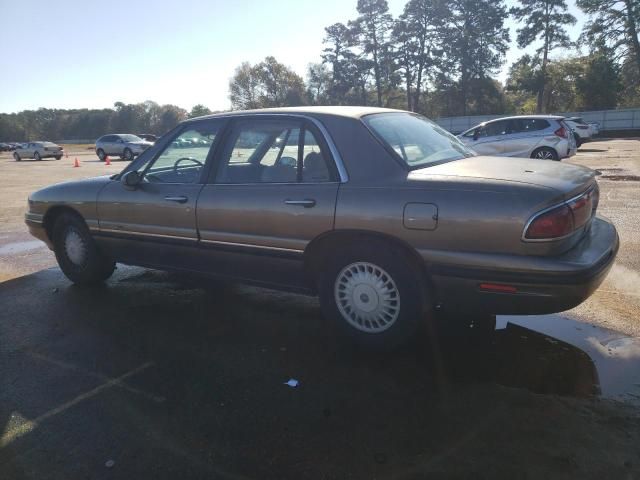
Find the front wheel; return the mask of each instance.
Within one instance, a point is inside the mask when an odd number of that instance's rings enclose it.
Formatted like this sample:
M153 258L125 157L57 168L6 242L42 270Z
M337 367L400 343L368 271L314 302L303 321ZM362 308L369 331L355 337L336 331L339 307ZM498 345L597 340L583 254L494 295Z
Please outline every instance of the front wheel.
M388 350L393 349L405 343L415 334L426 311L426 286L418 269L414 267L405 253L394 246L375 241L368 241L365 246L350 248L330 259L319 280L319 293L321 306L326 317L334 321L341 331L361 346L379 350Z
M549 147L542 147L537 149L532 153L531 158L546 160L559 160L559 156L555 150Z
M101 252L98 248L83 220L77 216L69 213L64 213L56 220L53 230L53 237L54 251L59 265L66 277L76 284L85 285L97 284L109 278L115 269L115 263Z
M128 161L130 161L134 159L134 156L132 150L128 148L125 148L123 154L123 158Z
M17 161L21 161L21 159L20 155L16 152L15 153L14 151L13 156L16 162Z
M105 153L103 149L98 149L96 152L97 155L100 161L105 161L106 154Z
M41 159L41 155L36 151L34 154L34 159L38 161L42 160Z

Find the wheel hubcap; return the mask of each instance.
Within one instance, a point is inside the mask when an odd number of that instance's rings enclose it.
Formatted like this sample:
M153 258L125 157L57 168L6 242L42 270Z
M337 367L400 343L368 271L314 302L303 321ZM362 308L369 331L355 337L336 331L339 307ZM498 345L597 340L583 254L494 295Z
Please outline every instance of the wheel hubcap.
M388 329L396 322L400 312L400 295L395 283L389 274L381 268L373 264L365 262L357 262L347 266L338 274L334 289L335 301L342 316L350 325L359 330L369 333L379 333Z
M65 252L70 261L74 264L78 266L82 265L86 258L86 248L83 239L77 231L70 229L66 234L64 246L65 246Z
M537 153L537 158L544 159L550 159L554 156L548 151L541 151Z

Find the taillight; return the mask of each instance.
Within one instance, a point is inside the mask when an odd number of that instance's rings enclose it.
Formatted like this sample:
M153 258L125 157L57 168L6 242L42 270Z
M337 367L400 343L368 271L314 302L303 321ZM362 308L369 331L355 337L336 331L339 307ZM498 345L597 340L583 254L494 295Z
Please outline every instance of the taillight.
M584 225L588 222L591 217L592 209L591 196L588 194L570 202L568 205L572 212L573 216L574 228L578 228Z
M564 126L562 126L554 132L555 135L566 139L567 137L567 132Z
M573 231L574 227L573 215L568 205L561 205L534 218L529 225L525 234L525 238L530 239L548 239L561 237L567 235Z
M524 238L533 240L550 239L554 239L566 236L575 230L587 224L595 213L599 200L599 189L597 183L592 189L578 197L559 206L542 213L534 217L527 226Z

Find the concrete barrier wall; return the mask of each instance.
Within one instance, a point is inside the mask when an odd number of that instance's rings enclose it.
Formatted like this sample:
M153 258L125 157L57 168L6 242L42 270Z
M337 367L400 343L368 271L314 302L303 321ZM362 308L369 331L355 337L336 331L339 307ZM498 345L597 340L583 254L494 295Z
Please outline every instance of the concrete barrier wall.
M567 117L576 116L580 116L587 122L598 122L600 125L600 132L619 130L640 130L640 108L633 109L605 110L600 111L578 112L568 112L554 113L554 115L561 115ZM455 134L460 133L478 124L492 119L504 117L510 115L485 115L483 116L447 117L436 119L436 122L445 129Z

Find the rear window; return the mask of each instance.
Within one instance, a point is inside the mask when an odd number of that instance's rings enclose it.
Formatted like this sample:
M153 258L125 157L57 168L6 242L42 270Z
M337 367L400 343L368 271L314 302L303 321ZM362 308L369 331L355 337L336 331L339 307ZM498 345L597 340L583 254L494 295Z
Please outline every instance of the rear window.
M143 141L141 138L135 135L131 134L123 134L125 135L120 135L119 138L126 142L139 142Z
M462 142L436 124L421 116L408 113L384 113L368 115L363 118L366 125L370 127L379 139L395 152L399 158L411 168L417 168L459 159L476 155L467 148Z

